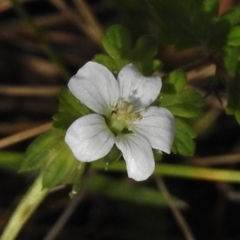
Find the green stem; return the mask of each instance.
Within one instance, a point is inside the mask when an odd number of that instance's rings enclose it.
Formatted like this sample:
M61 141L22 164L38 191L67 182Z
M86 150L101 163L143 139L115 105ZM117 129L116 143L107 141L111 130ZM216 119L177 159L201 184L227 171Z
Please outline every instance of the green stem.
M155 169L155 174L160 174L164 176L186 178L204 180L214 181L233 182L240 183L240 171L234 170L226 170L222 169L205 167L193 166L185 165L173 164L157 163ZM0 151L0 167L4 167L8 169L17 170L19 169L19 165L23 155L22 153L16 153L12 152ZM111 164L109 164L108 171L115 171L126 172L126 165L124 161L115 161ZM92 168L102 170L106 169L105 161L97 161L92 164Z
M19 152L4 151L0 151L0 168L5 168L9 170L18 171L20 167L21 162L23 157L23 153Z
M48 56L56 65L60 71L61 74L67 81L70 77L70 75L68 71L62 62L59 57L50 45L44 35L41 29L35 23L31 17L29 16L27 12L18 1L19 0L10 0L15 10L20 17L33 31L36 35L42 46L44 51L45 51Z
M36 209L45 198L47 195L49 191L48 189L42 189L42 175L40 175L35 181L30 188L17 207L6 227L0 239L3 240L14 240L28 219L29 219Z
M201 180L214 181L231 182L240 183L240 171L234 170L226 170L214 168L209 168L190 166L184 165L166 164L160 163L162 164L156 164L155 170L154 174L160 174L164 176L176 177L185 178L196 179ZM117 161L119 162L115 162L108 167L108 171L119 171L126 172L126 165L124 161ZM92 168L95 169L103 170L104 166L103 162L99 161L97 161L92 164Z

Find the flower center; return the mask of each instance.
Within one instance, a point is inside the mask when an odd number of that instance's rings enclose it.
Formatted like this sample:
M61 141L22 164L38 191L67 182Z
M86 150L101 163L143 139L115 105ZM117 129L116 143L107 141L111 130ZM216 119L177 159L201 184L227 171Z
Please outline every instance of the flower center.
M122 132L123 129L126 128L130 131L132 131L131 127L128 125L134 121L138 120L142 117L141 116L138 112L133 112L133 104L129 102L125 101L120 101L117 106L115 106L111 107L111 111L110 126L111 130L116 134Z

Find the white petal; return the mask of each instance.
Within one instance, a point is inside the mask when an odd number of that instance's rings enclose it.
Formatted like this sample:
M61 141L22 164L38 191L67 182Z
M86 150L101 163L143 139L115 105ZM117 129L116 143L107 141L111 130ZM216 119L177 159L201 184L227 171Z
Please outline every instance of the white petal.
M137 69L136 67L131 64L128 64L119 72L118 79L120 90L120 96L123 100L131 102L134 106L134 110L137 110L148 106L156 99L160 92L160 90L162 85L161 78L157 76L144 77Z
M75 96L77 98L84 104L95 112L102 114L107 114L108 110L109 110L110 106L115 106L118 101L119 95L119 89L118 82L110 71L104 66L100 64L93 62L87 62L83 67L78 70L77 74L72 77L69 82L68 86L70 90Z
M145 111L147 112L142 111L141 113L142 119L133 123L133 131L147 138L153 148L158 149L167 153L170 153L172 144L174 139L175 131L175 123L174 118L171 112L164 108L156 107L150 107Z
M72 124L68 129L65 136L65 142L68 144L74 155L79 161L86 162L90 162L96 160L105 156L111 149L115 141L115 137L108 128L103 117L97 114L89 114L78 119L74 122Z
M153 173L155 165L153 154L151 147L149 143L146 139L139 135L135 134L122 134L116 137L116 144L117 146L122 152L127 165L127 170L129 178L133 178L134 180L139 181L145 180Z

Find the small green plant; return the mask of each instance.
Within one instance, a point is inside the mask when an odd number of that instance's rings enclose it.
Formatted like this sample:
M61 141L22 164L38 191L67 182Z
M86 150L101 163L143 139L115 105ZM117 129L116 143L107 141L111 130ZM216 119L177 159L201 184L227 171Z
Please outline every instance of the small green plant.
M240 44L240 10L237 6L222 15L218 14L219 4L217 0L205 0L201 1L189 0L146 0L149 10L152 15L152 21L155 31L139 37L134 41L130 31L121 25L113 25L106 29L102 39L102 46L105 53L96 54L91 61L85 63L69 81L67 86L61 92L59 96L59 110L53 117L53 126L51 130L35 139L26 151L20 170L22 172L35 171L39 173L39 177L20 204L16 212L2 236L1 240L9 240L14 239L24 223L34 211L30 211L23 221L18 221L25 209L30 207L34 210L47 195L51 189L62 184L68 184L73 187L70 194L73 198L81 188L82 181L91 167L124 172L128 177L138 181L146 180L155 173L179 176L175 165L166 165L157 163L155 168L155 161L170 153L186 156L193 156L196 147L195 140L197 134L194 130L193 124L202 116L205 97L194 89L189 87L184 67L173 70L161 78L159 73L163 68L163 62L159 57L159 45L173 45L178 51L197 47L200 61L200 67L209 62L215 65L216 69L214 80L223 79L225 83L228 102L225 108L226 113L233 115L240 124L240 66L239 62ZM110 182L106 178L98 176L88 183L90 188L100 191L105 191L110 195L119 197L119 192L113 191L119 184ZM155 192L145 188L129 187L121 184L122 194L128 198L130 191L155 196ZM204 171L200 173L191 168L181 169L183 176L199 178ZM219 177L213 174L213 180L225 179L225 172L219 171ZM232 181L239 181L235 176L239 173L232 171ZM112 191L103 188L107 183ZM122 164L124 159L126 163L126 167ZM180 200L176 203L184 205ZM197 66L194 61L191 66Z

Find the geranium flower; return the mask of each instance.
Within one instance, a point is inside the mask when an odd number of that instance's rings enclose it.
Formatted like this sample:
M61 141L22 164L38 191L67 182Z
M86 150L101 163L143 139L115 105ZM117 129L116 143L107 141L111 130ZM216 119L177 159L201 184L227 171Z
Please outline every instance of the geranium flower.
M158 96L162 85L161 80L158 76L144 77L131 63L122 68L117 78L103 65L93 62L87 62L70 80L68 86L70 90L75 96L78 99L95 113L83 116L73 122L66 132L65 140L68 145L77 159L83 162L91 162L100 159L108 154L114 144L121 150L123 157L126 161L128 176L138 181L145 180L153 173L155 165L152 148L160 150L169 154L174 137L175 127L173 115L166 109L154 106L150 106Z

